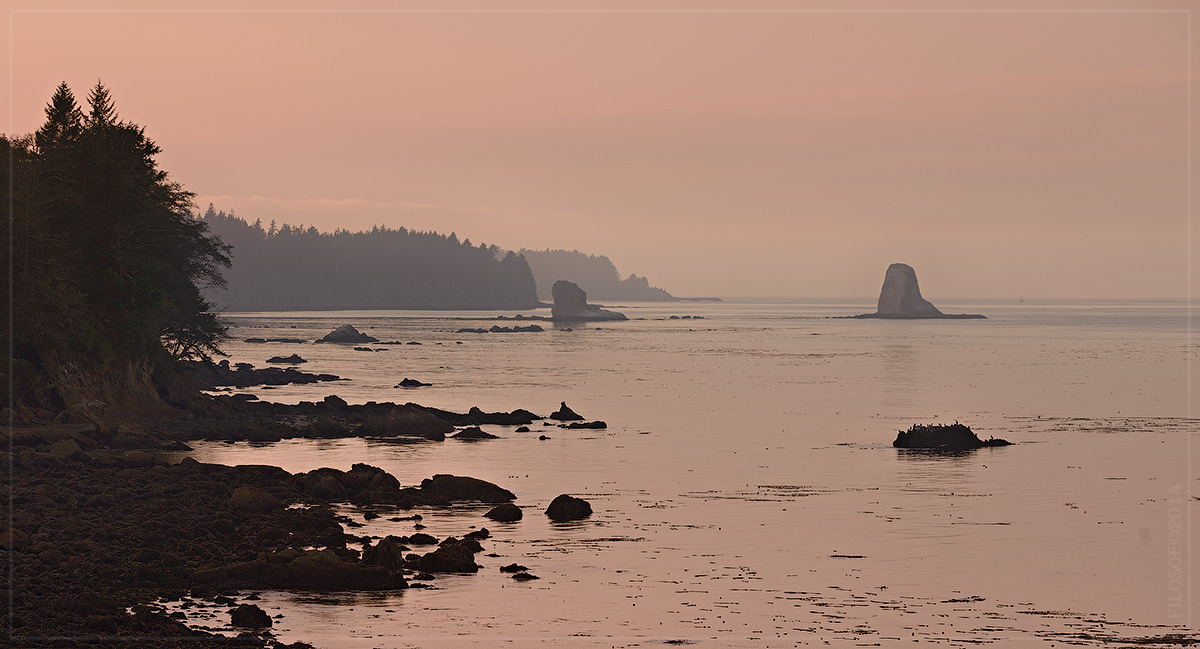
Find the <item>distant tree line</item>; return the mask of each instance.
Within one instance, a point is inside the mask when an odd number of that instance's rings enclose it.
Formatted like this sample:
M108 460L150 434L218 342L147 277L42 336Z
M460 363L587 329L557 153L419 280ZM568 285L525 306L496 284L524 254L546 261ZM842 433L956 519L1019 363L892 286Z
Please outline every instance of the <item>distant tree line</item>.
M12 301L6 304L14 327L4 327L5 346L12 358L17 400L50 407L99 395L100 386L114 395L126 387L144 389L154 368L173 359L206 358L215 351L223 331L201 290L222 284L220 270L228 261L228 247L206 233L206 224L191 215L191 194L172 181L154 160L160 149L138 125L119 119L109 90L100 82L89 92L86 110L80 108L69 86L59 85L45 110L46 121L32 136L0 136L0 176L9 184L3 224L13 246L2 246L0 267L11 273Z
M502 255L496 246L474 245L468 240L459 241L456 235L381 227L359 232L341 230L322 232L313 227L278 226L273 222L265 228L259 219L251 223L233 214L217 210L211 205L199 219L232 248L232 267L225 273L226 287L209 291L209 300L231 310L354 309L501 308L524 309L539 306L533 273L524 257L512 251Z
M521 254L528 260L537 284L540 299L551 300L550 291L554 281L564 279L575 283L587 292L589 300L622 300L637 301L672 300L677 299L663 289L651 286L647 278L632 274L622 279L612 261L606 256L584 254L576 250L522 250Z

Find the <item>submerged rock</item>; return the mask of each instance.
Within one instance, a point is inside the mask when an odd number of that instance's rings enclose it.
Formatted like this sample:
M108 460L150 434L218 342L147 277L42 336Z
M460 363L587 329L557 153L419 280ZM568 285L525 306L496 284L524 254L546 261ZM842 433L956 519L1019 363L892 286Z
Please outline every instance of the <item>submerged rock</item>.
M955 422L952 426L941 424L929 425L914 424L908 431L899 431L898 436L893 443L893 447L902 448L945 450L969 450L989 446L1004 446L1012 444L1006 440L994 438L982 440L967 426Z
M360 332L351 325L347 324L338 327L320 339L315 342L320 343L359 343L378 342L378 339Z
M578 520L588 517L592 514L592 508L586 500L563 494L555 498L546 510L546 515L554 521L559 522Z
M560 280L555 282L552 288L553 301L552 310L552 321L621 321L629 319L624 315L617 312L602 309L597 306L588 304L586 300L586 292L572 281Z
M893 263L888 267L877 305L877 313L854 316L858 318L909 319L983 319L986 317L978 314L944 314L921 296L915 271L911 266L901 263Z

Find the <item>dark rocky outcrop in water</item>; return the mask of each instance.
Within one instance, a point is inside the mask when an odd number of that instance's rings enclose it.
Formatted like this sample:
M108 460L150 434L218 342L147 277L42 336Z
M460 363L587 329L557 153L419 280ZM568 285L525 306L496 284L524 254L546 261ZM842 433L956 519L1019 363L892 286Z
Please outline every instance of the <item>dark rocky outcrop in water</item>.
M584 418L573 411L564 401L560 405L560 409L551 414L548 418L562 421L582 421Z
M454 426L417 404L409 403L400 406L395 406L382 415L369 416L355 432L358 435L380 437L420 437L436 440L444 439L446 434L454 432Z
M592 514L592 508L586 500L563 494L555 498L547 508L546 515L556 522L562 522L578 520L586 518Z
M513 522L521 520L523 516L522 510L514 504L510 503L504 503L493 508L483 515L487 518L501 522Z
M559 280L551 287L554 301L552 307L552 321L620 321L627 320L626 316L617 312L605 310L593 305L589 305L586 300L586 292L574 283L564 280Z
M422 481L420 490L424 493L443 498L448 501L474 501L497 504L513 500L517 497L511 492L496 485L476 478L443 474L439 474Z
M932 425L915 424L907 431L900 431L892 446L899 448L943 450L951 451L968 450L991 446L1004 446L1012 444L1004 439L991 438L983 441L967 426L955 422L951 425L936 424Z
M363 343L378 342L378 339L360 332L351 325L347 324L337 328L317 341L317 343Z
M267 361L268 363L291 364L296 364L305 363L308 361L297 354L293 354L287 357L279 356L270 357Z
M405 378L399 383L395 387L400 388L425 387L433 385L431 383L425 383L415 379Z
M468 427L451 436L452 439L469 440L498 439L498 436L488 433L477 427Z
M854 316L858 318L906 319L972 319L986 317L978 314L944 314L921 296L915 270L910 266L900 263L893 263L888 267L878 302L876 313Z
M449 423L458 426L501 425L528 425L534 421L544 418L524 409L516 409L509 413L499 412L491 413L485 412L474 406L465 414L456 413L435 408L424 408L429 412Z

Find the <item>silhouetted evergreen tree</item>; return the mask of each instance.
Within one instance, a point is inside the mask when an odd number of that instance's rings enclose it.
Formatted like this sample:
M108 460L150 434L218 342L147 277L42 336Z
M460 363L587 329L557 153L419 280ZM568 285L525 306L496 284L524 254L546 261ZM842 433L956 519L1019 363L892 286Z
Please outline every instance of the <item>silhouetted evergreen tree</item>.
M228 264L227 246L207 235L206 224L190 215L191 196L159 169L154 158L161 151L137 125L119 120L109 89L98 82L89 95L87 113L81 111L65 82L57 88L46 109L46 122L30 137L0 137L5 177L11 178L4 225L12 227L13 329L7 347L36 370L46 362L58 368L70 366L86 374L114 366L148 368L164 353L171 358L206 358L215 351L223 331L200 292L203 287L222 285L221 268Z

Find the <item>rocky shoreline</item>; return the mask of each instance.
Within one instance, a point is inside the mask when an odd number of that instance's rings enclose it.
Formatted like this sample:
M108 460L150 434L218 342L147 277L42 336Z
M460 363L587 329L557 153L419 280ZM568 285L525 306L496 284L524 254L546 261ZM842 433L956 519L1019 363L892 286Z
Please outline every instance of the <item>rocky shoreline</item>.
M292 437L387 437L423 441L443 440L458 427L529 424L543 418L529 411L456 413L412 404L372 403L354 406L335 396L294 405L260 402L249 395L191 396L186 407L161 417L112 424L110 418L19 412L22 426L9 429L10 446L0 453L10 472L12 519L0 524L0 545L9 552L13 591L0 599L1 614L12 620L11 641L24 646L94 646L130 643L154 647L306 647L303 643L283 646L273 637L260 609L235 594L246 589L317 590L396 590L420 586L436 572L474 572L487 530L463 530L463 537L355 537L351 520L337 514L332 503L402 509L447 506L463 501L512 506L515 495L497 485L467 477L437 475L409 487L381 469L358 463L348 472L325 468L294 475L277 467L212 465L188 458L168 466L154 451L188 449L186 442L197 439L271 441ZM237 637L225 637L187 627L192 609L219 621L244 623Z

